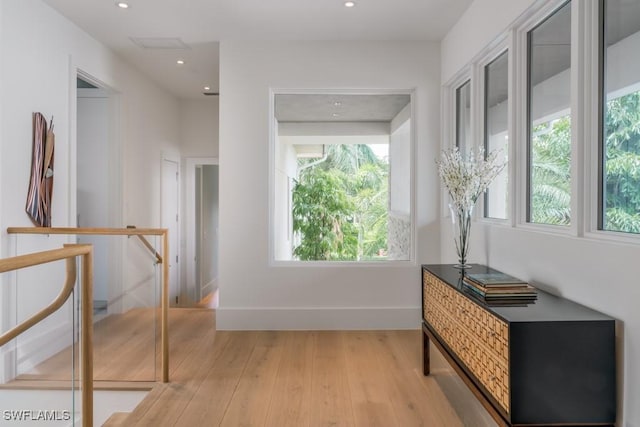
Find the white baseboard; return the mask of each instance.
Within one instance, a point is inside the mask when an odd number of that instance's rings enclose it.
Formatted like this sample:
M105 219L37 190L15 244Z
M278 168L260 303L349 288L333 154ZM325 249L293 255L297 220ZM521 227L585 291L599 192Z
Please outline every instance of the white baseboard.
M333 308L231 308L221 307L216 310L216 330L365 330L398 329L416 329L420 328L421 307Z

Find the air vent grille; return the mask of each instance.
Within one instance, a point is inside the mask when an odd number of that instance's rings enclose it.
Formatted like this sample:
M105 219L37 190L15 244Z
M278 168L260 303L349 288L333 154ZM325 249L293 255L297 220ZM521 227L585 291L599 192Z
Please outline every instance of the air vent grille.
M191 48L186 44L179 38L147 37L130 37L131 41L140 47L146 49L173 49L186 50Z

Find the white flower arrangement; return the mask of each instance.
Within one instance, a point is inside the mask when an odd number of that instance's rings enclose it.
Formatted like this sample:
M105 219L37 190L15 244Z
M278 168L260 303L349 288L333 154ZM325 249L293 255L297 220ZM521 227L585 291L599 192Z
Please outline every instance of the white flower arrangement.
M482 193L486 191L493 180L504 168L507 162L498 161L498 152L494 151L485 156L484 148L471 149L468 156L464 158L457 147L453 149L442 152L441 160L437 162L439 174L451 198L450 208L452 222L454 226L454 240L459 263L456 268L468 268L467 257L471 224L471 213L476 202Z
M492 151L485 157L485 152L483 147L471 149L466 159L456 147L449 150L443 150L441 158L437 163L440 177L451 198L452 207L457 211L472 208L481 194L484 193L493 180L505 167L507 163L498 159L499 151Z

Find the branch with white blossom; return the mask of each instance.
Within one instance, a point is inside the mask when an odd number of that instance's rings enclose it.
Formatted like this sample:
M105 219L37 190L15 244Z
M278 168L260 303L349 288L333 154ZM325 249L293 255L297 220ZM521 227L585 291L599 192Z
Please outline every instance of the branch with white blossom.
M493 180L506 167L506 162L498 159L498 151L493 151L486 156L483 147L471 149L466 159L456 147L449 150L443 150L441 158L437 163L440 177L452 200L452 205L457 211L473 206L479 197L489 186Z

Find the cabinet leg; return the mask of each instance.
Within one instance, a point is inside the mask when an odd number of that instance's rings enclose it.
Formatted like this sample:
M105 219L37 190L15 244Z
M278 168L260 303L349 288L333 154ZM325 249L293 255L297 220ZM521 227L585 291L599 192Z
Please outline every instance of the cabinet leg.
M426 376L430 374L430 365L429 338L424 330L422 332L423 355L422 353L423 365L423 375Z

